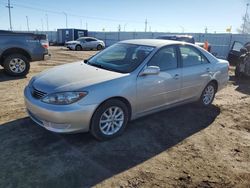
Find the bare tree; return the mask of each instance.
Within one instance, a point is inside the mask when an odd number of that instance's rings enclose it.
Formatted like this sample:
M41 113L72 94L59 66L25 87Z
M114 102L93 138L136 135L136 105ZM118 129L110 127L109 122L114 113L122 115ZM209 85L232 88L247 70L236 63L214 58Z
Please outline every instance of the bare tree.
M250 32L250 21L248 11L249 3L247 3L246 6L246 12L244 16L242 18L243 23L242 24L238 30L237 28L238 33L245 34L249 34Z
M237 29L237 32L243 34L249 34L250 32L250 19L248 14L242 17L242 19L243 23L241 24L240 28Z

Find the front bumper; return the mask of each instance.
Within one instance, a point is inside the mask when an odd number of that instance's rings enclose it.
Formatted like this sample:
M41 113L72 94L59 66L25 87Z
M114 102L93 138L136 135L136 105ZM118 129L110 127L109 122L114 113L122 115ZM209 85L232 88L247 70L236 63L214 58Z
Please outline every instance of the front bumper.
M44 54L43 60L47 60L51 59L51 54Z
M63 133L84 132L89 131L90 122L93 114L98 105L97 104L87 105L81 105L77 103L72 104L68 105L53 105L44 103L39 100L34 98L31 94L29 87L27 86L24 91L25 104L27 109L28 114L32 120L41 126L53 132Z
M74 44L68 44L64 46L68 48L68 49L75 50L76 45Z

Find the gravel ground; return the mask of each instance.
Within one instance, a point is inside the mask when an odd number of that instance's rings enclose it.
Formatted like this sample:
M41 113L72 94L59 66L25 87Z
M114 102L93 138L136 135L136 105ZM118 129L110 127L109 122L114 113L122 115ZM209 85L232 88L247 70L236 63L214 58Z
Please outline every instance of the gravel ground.
M88 187L92 186L101 187L250 187L250 80L236 80L232 73L227 87L218 93L212 106L206 109L198 107L193 104L186 105L164 111L130 122L125 132L121 137L105 142L98 142L88 133L69 135L64 135L52 133L38 126L29 119L26 114L23 99L23 90L33 75L54 66L87 58L97 52L91 51L74 52L58 47L50 47L52 58L46 61L32 62L30 73L24 78L16 79L6 76L0 68L0 143L0 187L61 187Z

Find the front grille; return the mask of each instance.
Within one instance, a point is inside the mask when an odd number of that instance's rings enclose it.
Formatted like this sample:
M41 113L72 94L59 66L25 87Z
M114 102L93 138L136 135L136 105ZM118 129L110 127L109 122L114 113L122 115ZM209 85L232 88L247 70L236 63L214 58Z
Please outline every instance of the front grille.
M36 89L33 87L32 88L31 92L33 97L39 99L43 98L46 94L47 96L47 93L41 91Z

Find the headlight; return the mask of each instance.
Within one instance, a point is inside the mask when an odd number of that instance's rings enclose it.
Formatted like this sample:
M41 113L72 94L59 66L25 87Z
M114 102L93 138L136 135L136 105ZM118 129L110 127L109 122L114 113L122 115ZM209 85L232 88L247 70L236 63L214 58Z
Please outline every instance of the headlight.
M87 92L60 92L62 93L58 93L50 94L46 96L42 99L42 102L50 104L61 105L66 105L74 103L81 99L87 95Z

